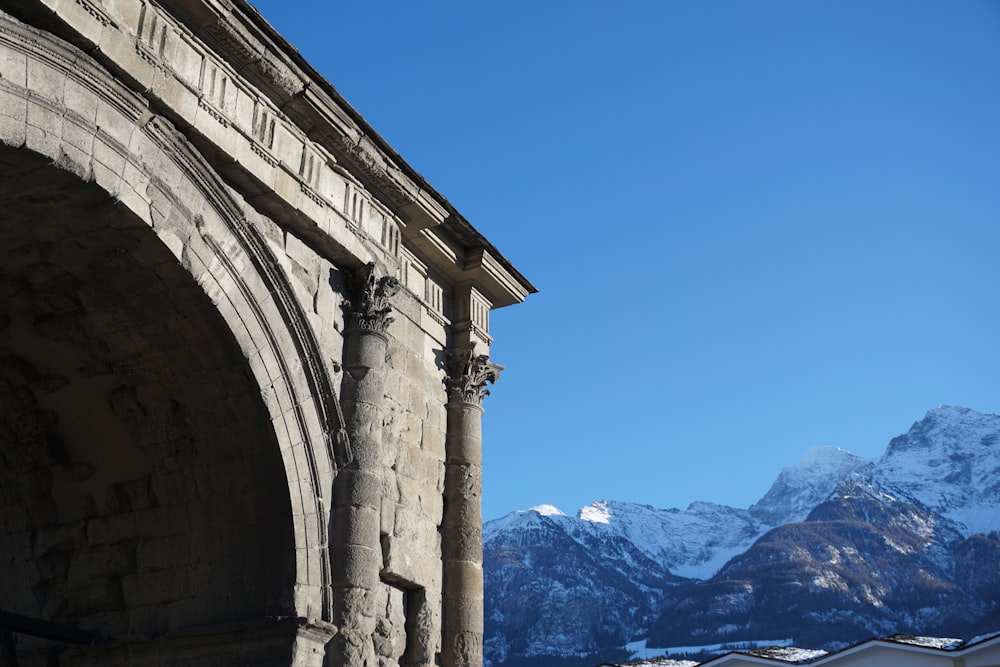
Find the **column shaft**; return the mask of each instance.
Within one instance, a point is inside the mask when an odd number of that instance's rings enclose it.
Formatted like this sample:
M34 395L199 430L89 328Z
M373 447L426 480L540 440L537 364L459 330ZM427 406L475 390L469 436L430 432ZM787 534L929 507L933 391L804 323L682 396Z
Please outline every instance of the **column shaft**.
M335 667L376 667L378 661L373 644L377 621L377 594L382 561L380 530L381 487L383 475L380 461L385 403L386 375L386 355L389 339L385 332L390 322L388 299L399 287L391 277L376 280L373 265L356 276L357 284L352 302L351 327L345 332L343 364L342 402L348 441L348 459L334 482L333 512L331 535L331 566L334 597L333 619L339 633L331 640L328 657Z
M442 522L443 574L443 602L442 659L444 667L482 667L483 660L484 613L482 523L481 507L482 495L482 399L487 393L485 386L499 377L500 366L491 363L485 355L475 355L472 346L452 354L447 412L446 455L444 514Z

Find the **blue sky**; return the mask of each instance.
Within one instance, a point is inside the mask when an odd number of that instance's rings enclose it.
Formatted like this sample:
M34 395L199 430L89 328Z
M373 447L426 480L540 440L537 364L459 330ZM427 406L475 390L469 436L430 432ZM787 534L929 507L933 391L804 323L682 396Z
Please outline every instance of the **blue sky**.
M879 456L889 441L939 403L1000 411L1000 2L893 0L786 2L519 0L504 2L295 2L268 0L253 4L441 194L447 198L541 290L524 304L492 313L493 359L507 368L485 404L485 519L546 502L571 513L597 499L617 499L670 508L702 499L746 508L763 494L778 473L814 445L836 445L865 456Z

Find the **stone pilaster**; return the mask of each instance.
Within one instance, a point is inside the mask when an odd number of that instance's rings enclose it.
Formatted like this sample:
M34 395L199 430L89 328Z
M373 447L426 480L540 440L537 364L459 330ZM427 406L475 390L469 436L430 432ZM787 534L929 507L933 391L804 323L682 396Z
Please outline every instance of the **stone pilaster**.
M443 607L442 658L444 667L481 667L483 660L483 636L484 628L482 522L481 506L482 486L482 401L487 394L486 385L498 379L502 367L492 363L486 355L476 355L474 346L469 345L451 354L448 382L445 489L444 515L442 525L443 571Z
M385 407L387 330L391 322L389 298L399 290L398 280L388 277L377 278L373 264L356 273L349 311L349 323L344 340L342 399L348 440L347 463L339 472L334 485L334 503L331 564L334 594L334 622L339 632L331 641L330 661L338 667L375 667L377 663L373 642L376 625L376 594L382 562L380 539L381 472L379 458L382 447L382 430Z

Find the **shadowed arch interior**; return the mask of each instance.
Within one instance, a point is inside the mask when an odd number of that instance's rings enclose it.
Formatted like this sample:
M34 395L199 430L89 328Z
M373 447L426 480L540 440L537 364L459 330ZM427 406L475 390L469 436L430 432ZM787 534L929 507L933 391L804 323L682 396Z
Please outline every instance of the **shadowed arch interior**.
M101 190L24 149L1 149L0 164L0 543L8 575L0 578L0 607L28 616L72 623L106 637L147 636L292 612L295 561L288 482L268 414L242 352L209 298L150 228Z

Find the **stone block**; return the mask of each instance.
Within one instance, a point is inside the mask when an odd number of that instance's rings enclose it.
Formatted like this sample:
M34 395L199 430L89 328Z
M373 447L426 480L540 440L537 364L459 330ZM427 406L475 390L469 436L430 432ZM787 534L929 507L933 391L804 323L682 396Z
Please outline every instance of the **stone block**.
M123 599L126 605L131 608L144 606L166 604L189 597L193 593L188 586L187 568L183 566L168 569L127 575L120 578Z
M405 446L401 448L399 468L401 476L405 477L422 486L426 493L430 493L443 473L445 465L441 457L436 456L424 449L413 446Z
M382 565L381 549L357 545L347 545L340 550L340 559L333 563L332 582L334 586L357 588L366 592L373 592L378 582L378 574Z
M60 154L60 139L63 121L60 116L55 116L37 104L29 102L26 108L27 114L25 132L25 145L33 151L49 156L56 156Z
M144 539L135 545L135 568L138 573L167 569L185 563L191 562L192 555L191 536L186 534L159 538Z
M67 81L66 72L56 69L39 59L31 58L27 60L26 67L27 76L26 81L26 88L32 91L33 95L46 100L51 104L58 107L64 108L63 97Z
M42 557L36 559L37 569L37 577L43 589L45 589L64 584L67 580L70 562L72 558L72 552L57 552L49 553Z
M429 377L433 378L434 385L443 389L444 386L439 372L424 358L422 346L407 351L405 358L405 366L403 371L410 382L417 386L423 387L427 385ZM420 342L423 343L423 336L420 336Z
M450 560L472 563L481 566L483 559L482 532L481 526L463 526L461 527L446 527L443 531L442 546L445 557Z
M164 507L155 507L145 510L135 512L135 522L137 533L140 537L161 537L184 534L189 530L190 526L187 507L183 505L175 505Z
M85 125L90 128L92 132L96 132L96 120L99 106L102 106L102 102L92 90L73 78L66 78L64 88L64 102L68 111L83 121Z
M331 285L330 274L333 266L322 260L317 271L318 286L314 306L314 312L337 329L343 331L343 313L341 307L346 297Z
M112 544L123 541L134 539L138 532L136 524L136 517L134 513L88 519L86 523L86 541L91 546Z
M134 571L136 563L136 546L129 543L117 543L117 544L76 551L70 563L67 575L67 579L71 581L83 581L94 579L106 578Z
M260 335L261 345L256 354L260 359L261 364L265 371L270 384L280 381L283 377L282 369L274 352L271 348L263 343L264 337Z
M332 529L332 539L335 544L351 546L361 546L375 549L379 544L381 511L369 508L349 507L338 507L334 513Z
M174 471L152 476L151 481L154 495L162 503L184 503L196 500L199 496L198 484L188 471Z
M386 373L386 385L385 394L387 397L387 403L391 405L392 409L398 412L404 411L409 401L409 394L410 386L399 373L392 372Z
M121 178L125 171L126 157L115 147L111 146L105 141L95 141L93 147L93 164L91 168L95 169L95 182L111 185L114 189L113 195L116 196L121 186ZM105 170L104 176L97 178L96 173L97 168Z
M154 76L155 66L139 55L133 35L126 35L114 30L107 30L102 33L100 42L99 49L106 57L117 63L138 81L139 89L150 89ZM128 5L134 10L139 3L128 2ZM130 21L133 25L138 25L138 20Z
M0 76L8 85L23 89L28 88L28 60L26 54L19 50L7 48L0 48ZM9 100L5 100L4 106L6 110ZM13 98L9 102L14 103Z
M430 457L440 460L444 460L446 453L446 435L442 427L436 423L436 413L432 412L428 419L423 421L421 425L421 447Z
M86 43L89 47L100 43L103 30L102 22L89 11L80 3L72 3L60 2L59 7L60 18L73 27L78 36L78 40Z
M153 636L164 633L169 629L168 614L168 607L161 605L147 605L131 609L128 614L130 634Z
M417 554L410 544L391 535L383 536L383 553L382 576L395 580L411 582L417 584L422 583L425 579L420 572L420 568L416 567Z
M8 146L19 147L25 143L26 139L26 131L27 111L25 105L14 102L11 106L6 106L0 110L0 142Z
M317 585L305 584L297 584L294 588L293 593L294 609L298 610L302 615L308 618L317 618L321 616L322 606L322 589Z
M378 601L380 613L377 618L374 640L375 651L380 660L380 664L391 664L395 665L402 656L406 648L406 611L403 591L393 586L382 585Z
M222 595L203 595L193 598L185 596L179 599L165 601L167 612L167 624L170 631L176 631L204 626L210 626L221 623L227 620L227 597Z
M306 546L300 546L297 540L295 554L296 580L306 584L319 584L319 572L313 572L310 566L313 556L313 551L312 547Z
M302 446L306 434L302 432L301 426L296 416L293 408L288 408L281 413L280 417L284 422L289 441L291 443L290 448L294 453L294 447ZM298 463L300 460L296 454L297 465L300 471L298 479L304 479L309 467L304 468ZM302 462L307 462L307 459L301 459ZM283 393L278 393L279 398Z
M298 196L299 186L299 182L297 178L288 168L286 164L282 164L280 168L273 170L274 180L271 185L274 193L276 195L287 203L291 203L295 201Z
M53 551L63 552L76 550L86 543L85 534L87 523L82 521L56 525L36 531L32 553L37 557L45 555Z
M412 413L407 413L406 418L406 424L402 439L407 446L418 448L421 446L424 418Z
M109 611L123 610L123 602L117 579L101 578L90 578L83 581L70 583L50 590L42 611L45 616L80 616Z
M126 34L134 36L139 25L143 14L144 5L136 0L103 0L102 5L107 14L115 19L117 24L123 32L118 34Z
M392 499L383 497L380 512L380 533L383 537L388 534L392 533L395 520L396 506L396 502Z
M318 543L319 537L328 530L324 524L324 518L313 512L307 512L302 515L300 519L304 529L308 535L315 536Z
M299 628L294 641L292 649L291 666L296 667L323 667L326 650L326 645L337 632L336 626L319 621L310 621L307 626Z
M426 393L422 391L411 389L408 393L409 400L406 408L409 413L422 420L427 417L428 409L428 397Z
M295 279L293 283L299 298L302 303L311 305L314 301L316 292L319 286L317 273L302 267L294 262L290 268L290 276Z
M299 408L310 443L325 443L328 433L327 428L329 428L321 419L322 412L318 405L317 399L313 397L312 393L304 388L297 390L300 397L299 404ZM314 452L318 457L323 455L323 451L321 448L318 452ZM296 375L301 377L302 373L297 371Z
M285 253L290 259L316 278L319 274L320 260L316 252L296 235L286 231L284 237L284 249Z
M311 470L312 468L309 444L305 442L300 442L292 447L291 452L295 464L295 468L297 476L295 480L303 491L307 490L312 494L315 490L313 487L314 482Z
M110 196L117 198L120 187L120 175L108 167L103 163L92 159L88 166L93 181L105 186Z
M31 548L28 533L32 525L29 519L27 505L10 486L5 489L0 489L0 525L0 529L10 545L24 545L26 555L30 555Z
M185 83L184 89L186 91L196 87L202 69L204 57L201 51L194 46L186 37L181 34L177 33L175 37L169 40L163 58L169 62L175 76ZM171 103L176 106L178 95L174 94L170 96Z

